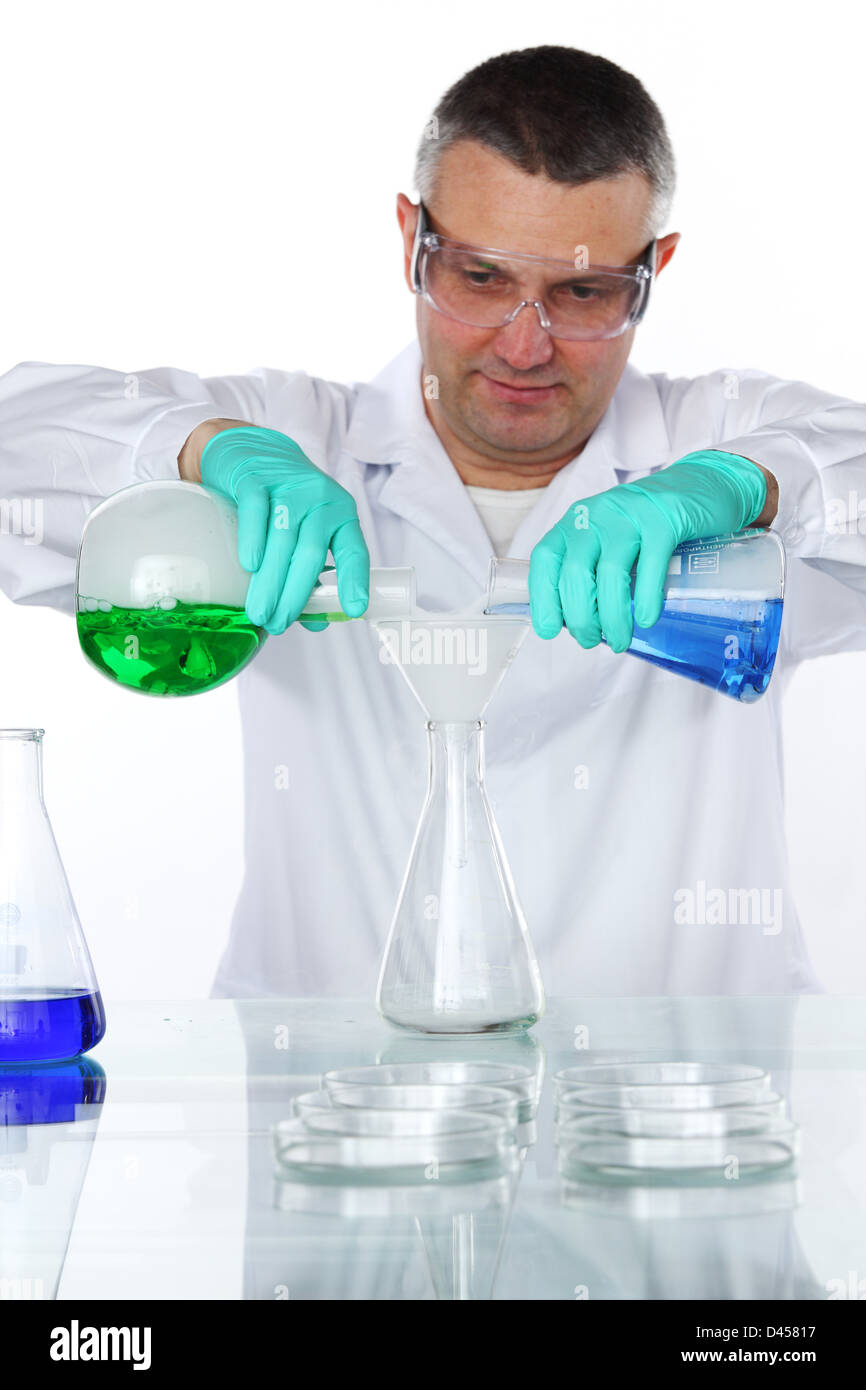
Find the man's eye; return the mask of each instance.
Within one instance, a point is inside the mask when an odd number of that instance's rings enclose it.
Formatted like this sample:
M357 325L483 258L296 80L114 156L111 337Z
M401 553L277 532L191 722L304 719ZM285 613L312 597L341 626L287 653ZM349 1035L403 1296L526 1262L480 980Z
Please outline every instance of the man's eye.
M581 302L588 302L596 298L601 297L601 292L597 286L592 285L581 282L573 282L565 287L571 297Z
M495 270L467 270L464 271L464 278L470 287L477 288L486 288L501 282L502 278Z

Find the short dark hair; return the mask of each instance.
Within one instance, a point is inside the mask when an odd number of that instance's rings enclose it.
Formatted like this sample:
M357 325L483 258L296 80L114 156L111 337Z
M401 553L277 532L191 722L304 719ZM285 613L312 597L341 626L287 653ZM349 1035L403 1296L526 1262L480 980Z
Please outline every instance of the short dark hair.
M673 152L661 112L637 78L601 56L562 46L542 46L493 56L463 75L441 98L419 144L415 168L415 185L425 203L433 196L440 157L446 148L460 140L475 140L507 158L528 174L542 173L552 180L577 185L627 172L640 172L652 186L652 201L647 235L658 236L670 213L676 174Z

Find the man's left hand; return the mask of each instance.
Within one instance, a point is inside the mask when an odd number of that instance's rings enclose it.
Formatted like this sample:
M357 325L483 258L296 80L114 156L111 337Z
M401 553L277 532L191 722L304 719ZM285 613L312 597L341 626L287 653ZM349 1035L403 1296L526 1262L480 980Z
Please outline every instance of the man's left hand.
M721 451L705 450L689 454L677 462L638 481L611 488L574 504L531 551L529 581L531 618L536 633L543 638L555 637L564 625L582 647L592 648L604 637L611 649L621 653L631 644L634 623L648 628L657 622L663 608L665 579L673 550L683 541L740 531L761 517L768 499L768 473L750 460ZM629 573L637 561L633 616Z

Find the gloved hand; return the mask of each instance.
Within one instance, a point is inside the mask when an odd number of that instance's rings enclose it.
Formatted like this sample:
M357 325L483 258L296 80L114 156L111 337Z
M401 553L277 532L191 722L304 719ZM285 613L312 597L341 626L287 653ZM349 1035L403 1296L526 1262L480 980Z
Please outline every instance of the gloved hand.
M299 617L326 563L329 548L333 554L341 606L349 617L360 617L369 603L369 557L352 495L315 466L291 438L273 429L249 426L220 431L209 440L201 454L202 484L225 495L237 504L239 517L238 543L240 564L253 574L246 601L246 611L251 621L274 635L282 632ZM303 624L315 630L328 624L319 619Z
M722 451L706 450L691 453L673 464L638 481L614 487L576 503L531 551L529 581L531 618L536 633L543 638L553 638L564 625L583 648L594 647L603 637L616 653L627 649L632 639L634 623L649 628L660 618L664 596L663 588L671 555L678 544L686 540L742 530L762 513L766 497L766 477L751 461ZM630 572L637 559L633 620L631 608Z

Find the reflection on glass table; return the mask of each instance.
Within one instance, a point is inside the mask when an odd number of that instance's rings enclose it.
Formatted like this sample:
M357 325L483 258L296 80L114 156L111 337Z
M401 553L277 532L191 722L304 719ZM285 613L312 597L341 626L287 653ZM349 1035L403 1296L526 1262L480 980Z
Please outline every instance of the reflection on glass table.
M94 1058L80 1057L70 1061L0 1069L0 1300L42 1300L55 1298L78 1203L96 1136L106 1092L105 1074Z
M86 1143L52 1142L44 1150L34 1131L69 1130L88 1121L26 1127L29 1194L43 1202L40 1219L0 1224L0 1249L6 1278L42 1278L41 1297L75 1298L421 1300L444 1298L515 1300L845 1298L851 1270L866 1270L866 1010L860 1000L805 996L798 999L552 999L533 1037L420 1043L394 1035L369 1002L296 1000L112 1005L113 1028L93 1055L109 1079L99 1122ZM680 1062L757 1068L770 1079L758 1105L577 1108L555 1103L550 1079L541 1087L533 1142L521 1161L453 1183L436 1176L370 1183L332 1166L328 1179L275 1162L274 1127L298 1124L294 1100L317 1090L325 1073L418 1062L534 1064L550 1077L572 1066ZM709 1143L713 1182L683 1182L678 1157L671 1172L662 1161L672 1137L687 1145ZM767 1140L792 1150L789 1161L719 1170L716 1162ZM8 1123L3 1179L10 1193L25 1164L20 1136ZM604 1155L581 1148L577 1170L561 1160L565 1145L605 1145ZM337 1119L334 1124L388 1126L380 1107L356 1106L359 1113L380 1110L376 1120ZM332 1158L334 1147L378 1136L322 1134ZM83 1183L64 1156L90 1152ZM336 1111L332 1097L307 1111ZM12 1283L11 1298L36 1295Z

